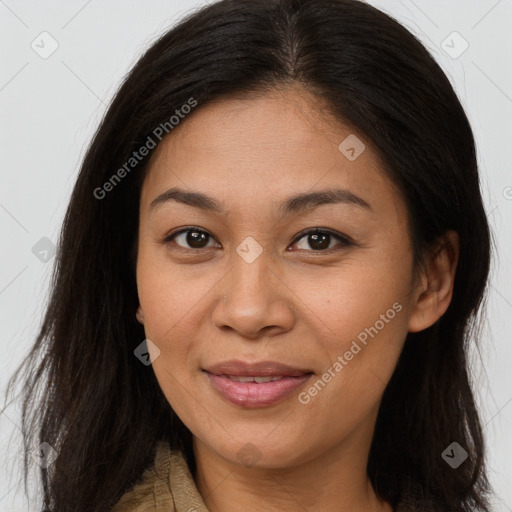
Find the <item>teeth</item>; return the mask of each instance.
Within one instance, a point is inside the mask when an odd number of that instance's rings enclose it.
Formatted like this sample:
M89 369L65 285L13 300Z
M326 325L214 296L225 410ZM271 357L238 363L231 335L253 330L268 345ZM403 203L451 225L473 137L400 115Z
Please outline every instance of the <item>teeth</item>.
M273 377L256 377L254 378L257 383L262 383L266 382L275 381L279 380L283 378L282 376L277 376Z
M281 376L255 376L257 377L249 376L235 376L227 375L228 378L234 381L241 382L252 382L263 383L280 380L284 377Z

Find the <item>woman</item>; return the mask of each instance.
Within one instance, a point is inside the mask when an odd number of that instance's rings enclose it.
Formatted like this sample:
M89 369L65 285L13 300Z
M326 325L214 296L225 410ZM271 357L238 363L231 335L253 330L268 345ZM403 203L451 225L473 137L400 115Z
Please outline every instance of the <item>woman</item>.
M446 76L421 44L397 22L371 6L355 0L224 0L199 9L161 37L139 60L118 91L87 152L64 220L50 302L38 339L17 377L26 372L24 432L30 448L42 444L40 465L46 508L52 511L231 511L236 510L489 511L482 431L468 372L467 354L486 289L490 257L490 235L480 192L474 140L468 120Z

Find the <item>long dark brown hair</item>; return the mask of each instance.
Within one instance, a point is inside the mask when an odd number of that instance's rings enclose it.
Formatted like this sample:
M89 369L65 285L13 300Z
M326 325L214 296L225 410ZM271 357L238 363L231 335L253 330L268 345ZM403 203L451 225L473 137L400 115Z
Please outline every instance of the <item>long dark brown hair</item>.
M425 252L447 229L459 232L460 252L452 301L446 313L429 329L409 334L395 371L384 393L369 456L368 473L376 493L394 506L409 486L419 489L443 511L488 511L490 491L484 464L484 442L468 369L468 345L478 340L479 317L483 309L491 256L491 237L481 197L474 138L468 119L447 77L423 45L397 21L373 7L357 0L224 0L196 9L161 37L142 56L124 80L107 111L85 155L63 223L52 276L50 300L35 344L11 379L8 390L22 377L25 481L30 461L28 450L46 441L59 455L50 467L40 469L40 482L48 511L101 512L109 510L152 462L157 440L164 440L183 450L192 468L191 433L167 403L152 369L134 357L134 349L146 338L134 315L138 304L135 270L137 248L139 196L149 157L140 161L109 188L104 186L164 122L170 132L169 118L193 97L198 109L215 99L267 90L296 83L328 102L334 115L371 141L393 183L397 184L407 205L416 266L422 263ZM468 452L468 459L455 470L440 455L454 440ZM99 199L98 187L109 192Z

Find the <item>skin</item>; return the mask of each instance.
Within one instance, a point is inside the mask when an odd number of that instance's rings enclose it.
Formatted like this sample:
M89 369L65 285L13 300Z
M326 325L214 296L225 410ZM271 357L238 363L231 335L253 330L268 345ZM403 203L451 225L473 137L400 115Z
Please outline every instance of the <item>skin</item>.
M278 510L283 511L392 511L391 506L376 497L365 469L381 397L395 367L408 332L421 331L434 323L446 310L451 300L458 253L458 236L448 231L438 252L427 256L425 271L415 281L406 207L399 193L383 171L376 153L362 134L356 134L367 148L352 162L337 147L353 130L330 115L327 106L304 89L295 86L258 95L226 99L196 108L154 151L141 193L137 280L140 304L136 317L160 352L152 367L169 403L192 433L197 469L194 480L210 512ZM369 328L397 302L403 307L306 405L298 400L298 392L307 390L311 382L282 402L262 408L248 409L229 403L215 391L201 368L230 359L249 361L273 360L312 370L319 379L365 328ZM349 203L327 204L279 219L275 208L295 193L318 191L328 188L346 188L372 205L370 210ZM213 213L171 200L151 209L151 201L172 187L208 194L223 204L228 214ZM332 237L325 242L331 249L318 249L306 234L297 240L298 233L307 228L329 228L355 242L349 246ZM186 233L164 243L165 236L191 225L211 236L194 247L187 243ZM249 235L256 240L263 252L250 264L235 251ZM244 464L240 454L252 449L252 462Z

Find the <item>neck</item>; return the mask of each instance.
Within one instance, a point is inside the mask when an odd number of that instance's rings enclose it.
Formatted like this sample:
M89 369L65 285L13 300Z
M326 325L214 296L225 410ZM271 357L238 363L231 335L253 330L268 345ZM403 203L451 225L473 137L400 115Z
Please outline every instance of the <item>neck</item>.
M303 512L307 510L320 510L324 512L392 512L391 506L377 497L369 480L366 470L368 450L361 450L361 446L369 446L371 439L371 432L365 432L362 426L353 435L354 439L335 447L331 447L312 458L303 457L285 467L273 468L259 466L247 467L240 463L223 457L194 437L193 444L196 463L196 471L194 478L198 489L207 507L210 512L259 512L263 510L278 510L284 512Z

